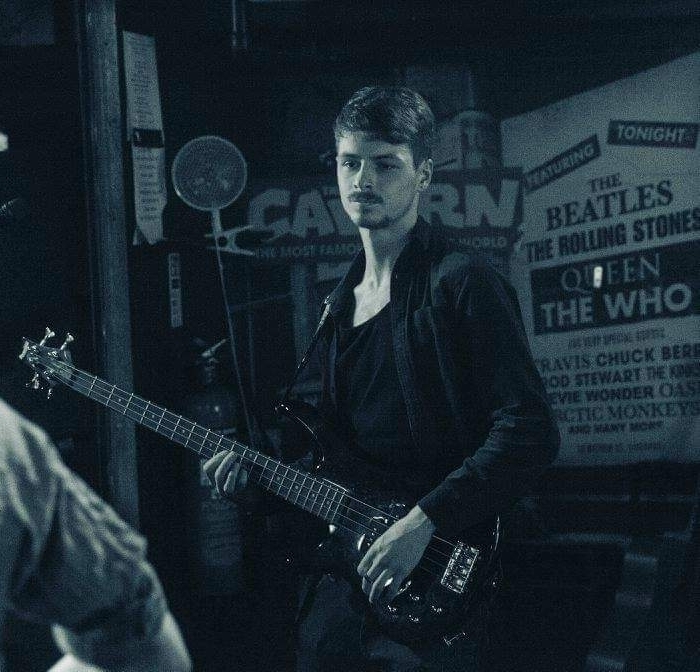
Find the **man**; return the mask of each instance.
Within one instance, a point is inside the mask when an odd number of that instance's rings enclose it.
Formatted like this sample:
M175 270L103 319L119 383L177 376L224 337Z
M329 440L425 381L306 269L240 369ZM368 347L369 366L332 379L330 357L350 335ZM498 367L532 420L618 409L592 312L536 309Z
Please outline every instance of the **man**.
M389 483L394 479L409 480L420 494L416 505L373 543L357 567L368 602L390 601L421 558L434 532L447 537L509 508L557 453L559 438L539 376L532 361L514 293L507 281L488 264L459 250L418 216L419 196L430 185L433 169L431 149L435 134L434 117L426 102L415 92L401 87L365 87L353 95L336 118L337 179L343 207L359 231L363 248L343 280L326 301L329 317L319 342L322 382L322 410L346 433L349 448L383 470ZM300 624L298 670L477 670L482 634L477 626L452 647L436 642L408 647L391 640L375 628L346 582L323 577L307 599ZM230 495L246 483L247 475L230 454L213 457L204 468L222 493Z
M186 672L191 669L189 656L177 625L169 611L159 580L145 557L145 542L107 505L64 465L45 433L22 417L0 399L0 604L0 631L6 614L10 611L26 619L52 625L54 637L64 656L51 668L51 672L152 672L156 670ZM0 651L0 672L5 669Z

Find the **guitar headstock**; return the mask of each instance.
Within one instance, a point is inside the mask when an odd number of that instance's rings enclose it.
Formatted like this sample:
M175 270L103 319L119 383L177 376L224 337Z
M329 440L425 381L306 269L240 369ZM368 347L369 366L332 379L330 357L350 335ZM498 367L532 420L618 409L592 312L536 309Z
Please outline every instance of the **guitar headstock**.
M35 390L46 389L48 399L52 396L53 388L60 382L64 382L67 375L69 376L72 357L68 347L75 338L68 332L63 343L60 347L52 347L46 344L56 334L47 326L43 339L38 343L26 338L23 339L23 347L18 359L25 362L34 372L34 377L25 385Z

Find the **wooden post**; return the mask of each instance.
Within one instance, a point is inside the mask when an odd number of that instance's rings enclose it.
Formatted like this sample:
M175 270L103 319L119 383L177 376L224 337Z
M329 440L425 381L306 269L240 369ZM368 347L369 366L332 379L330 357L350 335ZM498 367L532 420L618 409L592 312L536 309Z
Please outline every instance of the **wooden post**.
M98 365L104 378L128 391L133 388L124 179L124 154L122 104L115 0L75 0L78 36L88 230L91 246L92 286L95 315L95 342ZM135 428L133 422L123 416L106 411L98 437L101 462L107 477L107 498L124 519L138 528L138 495Z

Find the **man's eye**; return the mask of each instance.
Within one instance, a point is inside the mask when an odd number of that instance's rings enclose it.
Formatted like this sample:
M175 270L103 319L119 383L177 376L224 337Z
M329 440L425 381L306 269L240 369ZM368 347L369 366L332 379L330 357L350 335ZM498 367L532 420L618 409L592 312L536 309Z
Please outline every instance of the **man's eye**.
M351 168L356 168L358 164L357 163L356 161L355 161L348 160L341 163L343 167L353 169Z

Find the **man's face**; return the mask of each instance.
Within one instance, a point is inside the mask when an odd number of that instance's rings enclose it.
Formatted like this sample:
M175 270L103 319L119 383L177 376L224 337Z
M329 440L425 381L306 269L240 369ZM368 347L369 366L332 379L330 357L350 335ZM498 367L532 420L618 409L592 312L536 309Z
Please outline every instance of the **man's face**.
M375 139L362 131L341 136L337 144L337 177L342 205L354 224L361 228L372 229L405 228L413 225L416 219L419 193L429 184L432 171L432 160L426 160L418 167L414 166L412 151L407 144L394 144Z

